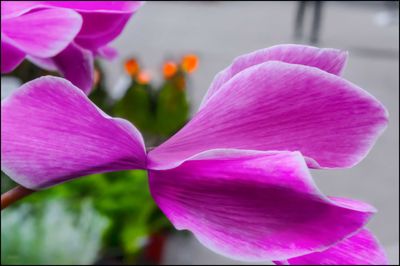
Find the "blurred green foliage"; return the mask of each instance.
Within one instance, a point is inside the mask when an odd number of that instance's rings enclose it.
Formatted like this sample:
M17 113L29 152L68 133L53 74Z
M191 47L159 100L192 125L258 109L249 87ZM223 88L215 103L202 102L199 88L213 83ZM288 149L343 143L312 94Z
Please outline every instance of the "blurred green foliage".
M1 171L1 193L3 193L9 190L17 185L17 184L10 179L6 174Z
M123 97L116 102L111 112L113 115L124 118L132 122L148 139L158 137L160 142L177 132L189 119L190 105L187 99L187 89L186 85L188 72L183 70L182 66L170 61L167 66L173 67L173 69L166 69L164 64L164 79L161 86L157 87L147 81L143 82L140 77L140 67L134 58L128 60L128 62L137 64L133 70L128 68L127 71L131 78L131 84L127 89Z
M189 104L187 100L186 92L185 85L186 87L184 73L180 72L177 75L166 81L161 88L158 93L157 98L157 103L155 119L155 129L157 133L163 136L169 136L173 134L177 131L187 122L189 114Z
M102 233L107 227L108 221L94 209L90 200L83 201L78 209L71 209L68 202L64 200L51 200L38 204L27 203L16 207L7 209L2 212L1 225L1 265L19 265L23 264L40 265L62 264L81 265L94 263L96 259L101 246L100 238Z
M124 259L126 263L131 263L135 261L139 255L148 237L152 234L160 231L169 229L171 225L155 204L150 193L147 178L147 172L142 170L134 170L92 175L73 180L42 191L37 192L13 205L9 209L32 204L38 208L47 201L57 199L66 201L73 209L78 210L82 203L90 199L93 203L93 208L100 214L109 219L109 226L102 234L104 247L103 256L107 257L114 256L113 252L116 250L116 255L123 255ZM2 190L6 191L13 186L13 182L2 172ZM61 245L65 242L63 238L58 239L55 237L54 245ZM59 230L64 230L60 224ZM4 216L8 215L6 211ZM64 263L69 261L60 261Z
M29 223L41 223L46 215L47 209L53 206L46 207L46 201L57 200L68 203L69 211L75 211L76 216L83 215L81 208L83 202L90 201L95 212L108 220L108 226L103 228L103 232L98 234L102 236L102 258L113 257L122 257L125 263L134 263L138 258L149 236L155 233L170 229L172 226L153 201L149 189L146 171L137 170L98 174L79 178L43 191L37 192L10 207L2 216L2 220L12 212L19 213L12 217L29 217ZM115 100L110 98L104 82L105 75L97 61L95 65L97 75L94 89L89 98L107 114L124 118L133 123L143 134L147 144L156 146L180 129L188 121L190 105L187 99L187 75L194 70L193 65L190 72L183 69L182 65L173 63L173 68L166 71L164 64L164 80L158 88L142 77L140 67L134 59L129 59L135 64L129 69L125 68L130 76L131 82L122 98ZM69 230L75 230L70 237L48 231L47 235L54 234L52 249L45 251L43 245L39 245L34 248L36 255L25 252L25 244L19 246L16 241L34 243L29 240L23 240L24 236L20 234L18 239L10 240L11 236L4 239L10 249L4 249L7 254L16 254L13 261L20 263L26 262L35 263L55 262L48 259L55 257L50 253L57 254L56 248L63 249L68 241L80 241L76 234L82 233L79 228L68 226ZM20 78L25 82L44 74L49 74L26 61L11 74ZM90 254L80 256L79 250L68 259L66 255L76 246L66 248L65 252L60 255L57 263L76 264L89 261ZM2 171L1 180L2 193L16 185ZM89 242L82 241L88 245L95 246L93 237ZM60 231L64 230L65 223L60 223L58 227ZM98 227L97 222L92 220L86 222ZM12 227L14 232L19 231L18 227ZM34 240L40 242L39 236ZM2 249L2 265L3 263L3 247ZM3 231L2 231L2 248L3 244ZM52 227L47 230L56 230ZM20 225L28 227L33 225ZM64 214L56 214L62 217Z
M29 61L28 60L24 60L17 68L7 75L13 76L16 77L21 80L22 84L30 81L37 78L47 75L60 76L57 72L56 72L45 70L36 66Z
M154 102L152 93L153 89L150 85L146 84L139 84L136 80L132 80L132 84L127 90L124 96L120 100L115 103L113 110L113 115L124 118L134 123L135 126L143 133L149 134L153 133L155 128L153 116Z
M94 87L91 93L90 94L90 99L102 110L107 114L111 114L112 110L112 102L108 95L107 90L104 83L104 73L98 61L95 61L95 79L94 77L95 82Z

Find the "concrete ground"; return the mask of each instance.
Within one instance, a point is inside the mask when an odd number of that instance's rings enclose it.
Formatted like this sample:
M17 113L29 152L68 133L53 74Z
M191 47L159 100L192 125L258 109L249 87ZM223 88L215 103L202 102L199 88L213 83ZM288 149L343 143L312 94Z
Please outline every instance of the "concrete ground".
M369 224L385 248L390 258L391 263L399 264L399 74L399 21L389 26L380 26L376 20L377 14L385 9L381 2L326 2L323 11L320 47L332 47L350 51L350 56L344 77L363 88L375 96L388 108L390 115L389 126L366 158L353 169L321 171L312 171L313 176L323 192L329 195L342 196L360 199L368 202L375 206L379 211ZM215 74L230 64L236 56L258 49L282 43L292 43L294 20L297 2L148 2L132 19L121 36L114 42L114 46L120 51L121 57L112 63L105 63L104 66L109 73L108 82L112 89L122 74L123 59L132 55L138 56L153 73L158 73L162 61L170 57L179 58L183 53L193 52L199 55L201 60L199 70L191 76L190 91L191 99L195 111ZM164 263L191 264L199 263L208 264L234 263L234 262L214 254L204 248L194 240L187 239L178 232L177 236L171 239L164 258ZM306 21L305 27L309 31L310 21Z

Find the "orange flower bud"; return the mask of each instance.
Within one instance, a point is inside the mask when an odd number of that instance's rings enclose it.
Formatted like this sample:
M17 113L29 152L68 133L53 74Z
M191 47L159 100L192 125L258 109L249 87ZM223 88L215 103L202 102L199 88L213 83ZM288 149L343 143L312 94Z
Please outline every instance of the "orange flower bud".
M186 54L182 59L182 63L181 61L182 68L185 72L190 73L194 72L196 70L198 66L199 60L197 56L193 54Z
M175 62L171 61L168 61L164 63L163 68L163 72L164 76L166 79L170 78L176 74L177 72L177 64Z
M137 77L138 84L139 83L143 85L144 85L148 84L151 80L151 76L149 72L145 71L140 71Z
M100 80L100 71L99 73L98 69L95 68L94 71L94 86L97 86Z
M131 76L136 76L138 73L140 68L138 62L133 58L126 60L124 65L126 73L127 73Z

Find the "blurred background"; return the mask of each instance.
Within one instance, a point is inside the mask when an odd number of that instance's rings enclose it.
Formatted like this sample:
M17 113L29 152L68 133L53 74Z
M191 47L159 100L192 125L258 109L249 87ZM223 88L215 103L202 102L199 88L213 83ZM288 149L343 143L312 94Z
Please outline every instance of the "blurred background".
M399 264L399 31L399 1L339 2L234 2L204 1L200 2L147 2L130 21L120 37L112 44L120 53L120 57L111 62L98 60L96 74L97 80L96 87L90 98L107 113L129 119L143 132L148 146L156 146L182 127L198 107L215 74L230 64L236 56L273 45L285 43L298 43L348 50L350 55L343 77L371 93L388 108L390 115L389 125L367 157L353 169L337 170L312 170L313 177L322 191L329 195L349 197L363 200L375 206L379 211L368 225L383 245L392 264ZM95 175L72 181L48 190L36 193L1 213L1 264L246 264L222 257L206 249L188 232L176 231L157 208L148 192L146 172L141 171L127 171L116 173ZM2 76L2 98L19 84L46 73L26 62L10 75ZM1 187L3 192L15 185L2 172Z

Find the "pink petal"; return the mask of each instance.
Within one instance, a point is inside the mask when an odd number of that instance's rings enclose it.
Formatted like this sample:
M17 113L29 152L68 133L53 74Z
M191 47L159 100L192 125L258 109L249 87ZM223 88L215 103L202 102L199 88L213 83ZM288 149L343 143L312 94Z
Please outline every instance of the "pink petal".
M115 60L118 55L118 53L116 49L112 47L108 46L103 46L98 49L97 48L96 54L101 57L108 60Z
M312 167L331 168L351 167L364 158L386 126L388 121L386 109L374 97L355 85L337 76L313 67L271 61L248 68L236 75L221 88L193 118L188 124L170 139L149 153L149 167L155 169L163 169L172 167L186 158L203 151L219 148L232 148L262 150L299 150L305 156Z
M305 65L320 68L320 69L339 76L345 65L347 58L347 52L342 51L335 49L326 48L322 49L310 46L290 44L283 44L255 51L251 53L240 56L235 59L231 65L217 74L212 83L204 98L200 108L206 103L211 96L222 87L222 85L228 81L234 76L249 67L269 61L280 61L288 63Z
M46 76L27 83L17 90L14 94L2 101L1 112L1 158L2 170L16 182L30 189L41 189L78 177L94 173L132 169L145 169L146 158L143 140L138 130L125 120L112 118L107 115L90 102L83 92L66 80L56 77Z
M89 94L93 86L94 74L94 60L92 52L88 50L84 49L73 43L71 43L67 48L54 57L48 58L43 58L28 56L29 60L40 67L52 71L57 71L70 81L76 86L81 89L87 94Z
M136 10L145 3L142 1L41 1L42 3L50 6L67 8L75 10L81 12L92 12L113 13L124 13L137 11Z
M10 44L2 40L1 41L1 73L7 73L12 71L24 60L25 56L25 55L22 51Z
M55 58L53 57L47 58L43 58L31 56L27 56L27 59L39 67L49 71L57 71L58 69L53 59Z
M76 86L83 90L87 94L89 94L93 86L94 74L94 61L92 53L88 50L84 49L73 43L64 50L53 58L53 60L59 71L64 77L70 81Z
M48 1L47 4L54 6L69 8L73 9L79 12L83 19L83 23L82 28L75 40L79 45L87 49L94 51L98 48L107 44L117 37L121 32L130 18L143 3L139 1L114 1L110 2L96 1Z
M387 265L388 263L384 250L372 233L368 229L363 229L352 236L325 250L320 252L316 252L298 257L290 259L286 261L274 262L279 265Z
M74 38L80 30L82 23L82 19L80 15L74 11L66 9L54 8L49 9L39 9L34 12L29 12L17 17L13 17L8 19L2 19L1 22L2 38L6 37L8 42L27 54L40 57L51 57L63 50Z
M190 158L175 168L167 170L149 170L150 191L157 204L178 230L188 229L206 246L216 252L234 259L249 261L260 261L290 258L326 248L364 226L374 211L373 207L361 202L346 200L332 200L322 195L313 182L303 158L299 152L264 152L233 150L213 150Z
M32 10L37 8L44 7L39 1L1 1L1 17L2 19L6 19L19 16Z

